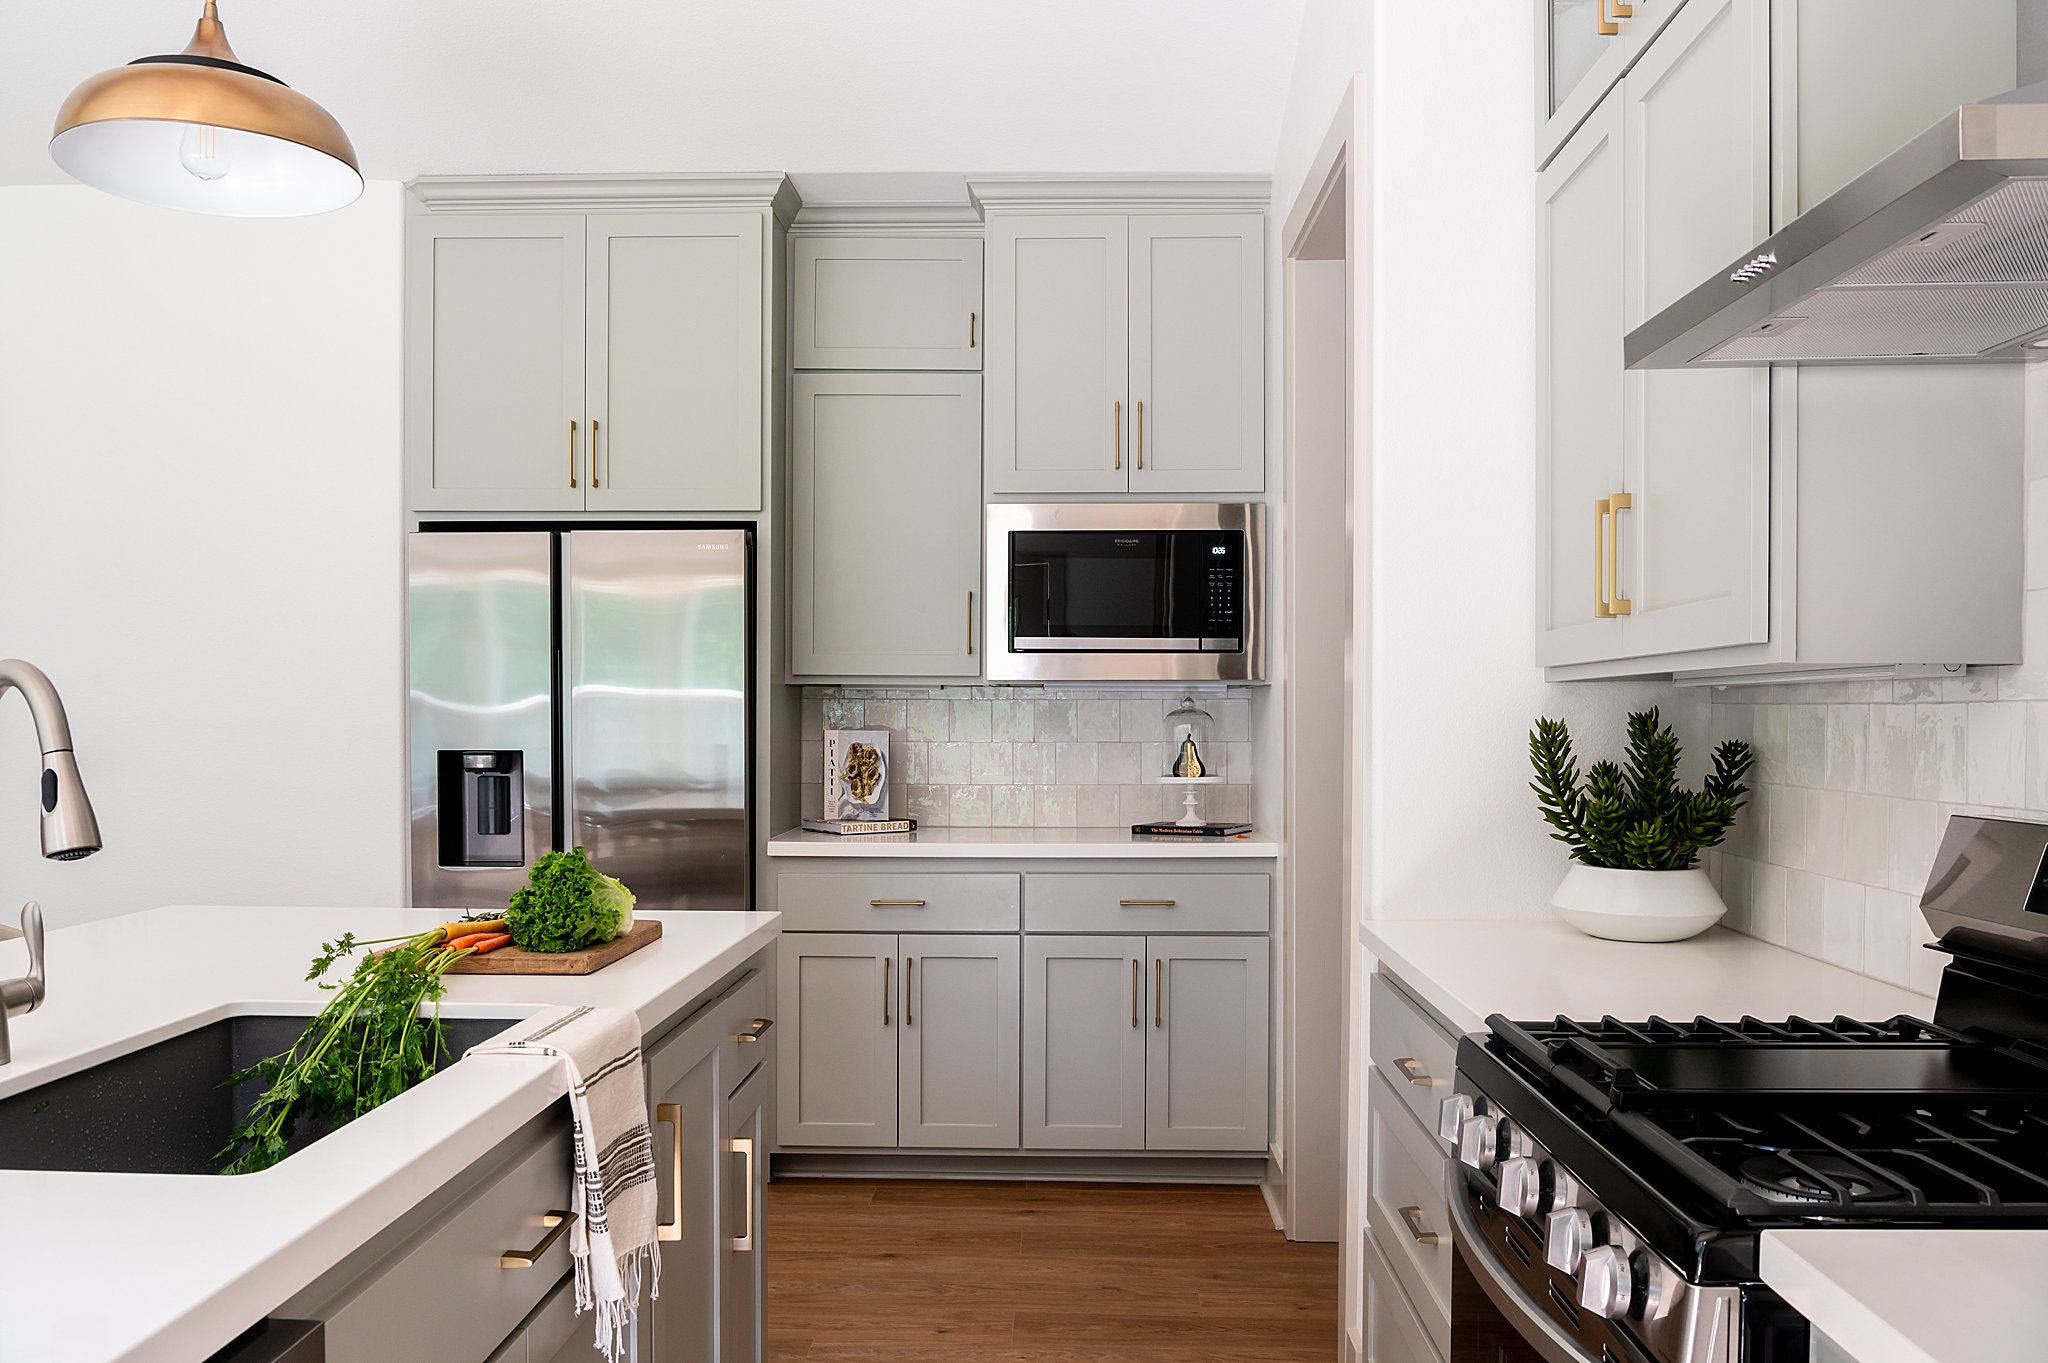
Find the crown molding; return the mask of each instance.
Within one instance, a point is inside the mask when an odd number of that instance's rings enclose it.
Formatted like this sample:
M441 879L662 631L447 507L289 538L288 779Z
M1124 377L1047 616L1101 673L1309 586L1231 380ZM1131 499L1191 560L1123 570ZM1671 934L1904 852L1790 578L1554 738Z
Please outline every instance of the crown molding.
M740 173L688 172L663 174L488 175L444 175L416 177L405 188L430 213L530 211L541 209L599 212L700 208L768 208L786 225L801 209L801 199L783 172Z
M1014 211L1057 211L1147 208L1165 206L1184 209L1264 209L1271 199L1271 181L1268 175L1178 175L992 176L969 179L969 198L981 208Z
M983 225L981 213L972 203L897 202L868 203L804 203L790 226L794 234L821 235L848 232L888 232L907 235L980 236Z

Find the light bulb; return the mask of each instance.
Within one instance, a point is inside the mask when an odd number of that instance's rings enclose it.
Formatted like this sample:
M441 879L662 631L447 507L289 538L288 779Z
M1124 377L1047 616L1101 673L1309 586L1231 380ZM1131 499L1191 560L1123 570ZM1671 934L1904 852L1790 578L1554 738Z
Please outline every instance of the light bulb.
M189 124L185 129L179 144L179 160L184 169L195 178L204 181L216 181L229 174L230 165L220 145L220 130L214 126L202 124Z

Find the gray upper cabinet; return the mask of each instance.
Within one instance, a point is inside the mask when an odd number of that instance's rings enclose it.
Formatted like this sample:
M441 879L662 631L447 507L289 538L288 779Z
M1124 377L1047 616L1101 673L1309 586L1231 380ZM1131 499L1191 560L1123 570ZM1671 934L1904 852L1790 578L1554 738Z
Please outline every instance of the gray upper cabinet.
M1538 92L1536 166L1545 166L1687 1L1683 0L1548 0L1534 0L1539 7L1536 87Z
M808 933L783 936L779 956L778 1130L781 1145L893 1147L897 1142L896 939L894 934Z
M1125 449L1129 424L1129 229L1125 215L997 215L990 215L987 462L990 493L1108 493L1128 490Z
M983 242L973 237L819 235L794 237L791 247L792 363L796 369L973 371L981 369L985 334L982 316Z
M775 290L770 265L789 191L781 176L676 176L617 181L603 177L431 177L414 183L406 249L406 429L409 507L415 511L598 512L757 512L762 510L770 399L770 320Z
M1020 940L1017 936L905 935L900 938L902 1009L899 1052L899 1144L906 1147L1016 1148L1019 1142Z
M1136 1150L1145 1149L1147 999L1149 990L1144 936L1027 936L1025 940L1024 1146L1031 1149Z
M803 676L972 677L981 669L975 643L980 627L981 505L981 377L973 375L918 373L802 374L792 379L793 550L792 673Z
M412 503L418 509L573 511L583 506L582 452L585 331L583 300L585 221L581 215L516 214L413 220L407 255L407 441L413 473Z
M1259 213L1134 216L1130 221L1130 389L1132 400L1130 488L1136 494L1255 491L1263 486L1265 352L1264 341L1264 218Z
M1152 961L1152 1012L1146 1028L1146 1149L1265 1151L1268 1140L1268 941L1263 937L1154 937L1148 940Z
M594 511L757 510L762 503L764 230L760 213L690 212L592 215L587 224L587 413L590 420L586 508Z
M1182 214L990 212L987 489L994 494L1067 494L1255 492L1264 487L1264 218L1256 212Z

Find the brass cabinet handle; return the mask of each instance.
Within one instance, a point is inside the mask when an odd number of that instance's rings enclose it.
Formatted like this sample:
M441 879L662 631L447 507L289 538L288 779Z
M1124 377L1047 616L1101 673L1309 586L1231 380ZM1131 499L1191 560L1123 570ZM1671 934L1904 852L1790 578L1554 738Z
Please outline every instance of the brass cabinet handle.
M891 1016L890 1012L891 1000L891 976L892 958L886 956L883 961L884 967L883 988L882 992L883 1010L882 1022L885 1027L891 1025Z
M1600 498L1595 501L1595 523L1594 546L1595 568L1595 619L1612 618L1613 613L1609 606L1607 592L1604 546L1605 540L1605 528L1610 506L1608 499Z
M1429 1231L1425 1229L1420 1206L1409 1205L1397 1209L1412 1239L1423 1245L1434 1246L1442 1243L1444 1237L1439 1233Z
M1136 467L1141 471L1144 467L1144 402L1141 398L1136 404L1135 427L1135 441Z
M541 1218L543 1226L550 1229L531 1249L502 1251L499 1265L504 1269L520 1269L533 1267L577 1219L576 1213L560 1210L546 1212Z
M1597 33L1604 36L1613 36L1619 33L1619 27L1609 15L1609 0L1601 0L1596 28Z
M1621 596L1618 581L1618 525L1619 513L1624 510L1631 510L1633 505L1631 493L1617 492L1608 497L1605 557L1606 584L1604 588L1607 608L1612 616L1625 616L1632 613L1633 601Z
M914 958L906 958L906 967L904 985L904 1026L914 1026Z
M871 899L869 903L870 907L926 907L927 900L922 899Z
M1113 405L1113 448L1115 457L1114 468L1121 470L1121 403L1118 399Z
M732 1250L743 1253L752 1252L754 1248L756 1209L755 1184L755 1141L750 1138L734 1138L731 1142L732 1152L744 1156L745 1167L743 1234L732 1238Z
M773 1025L773 1020L757 1018L748 1026L735 1035L736 1042L744 1044L749 1043L756 1043L762 1040L764 1035Z
M667 1221L657 1220L657 1241L680 1241L682 1237L682 1155L681 1150L682 1128L681 1104L659 1103L655 1110L657 1124L668 1124L671 1134L671 1183L673 1199L673 1217Z
M1132 967L1131 990L1131 1025L1133 1029L1141 1028L1140 1016L1141 962L1134 957L1131 963Z
M598 419L592 418L589 442L589 470L591 487L596 488L600 486L598 466L599 454L600 423Z
M976 324L977 316L976 312L971 310L970 313L970 333L969 348L972 349L976 348Z
M1154 1028L1163 1027L1163 998L1164 994L1163 977L1163 959L1155 957L1154 1010Z
M967 654L972 657L974 650L974 591L970 589L967 594Z
M1121 899L1118 906L1123 908L1146 907L1176 907L1177 900L1172 899L1144 900L1140 899Z
M1432 1077L1422 1070L1418 1061L1412 1057L1399 1057L1392 1062L1411 1085L1426 1087L1442 1086L1451 1081Z
M577 475L577 456L576 441L578 426L578 422L572 418L569 424L569 440L568 449L569 471L569 487L574 488L579 487Z

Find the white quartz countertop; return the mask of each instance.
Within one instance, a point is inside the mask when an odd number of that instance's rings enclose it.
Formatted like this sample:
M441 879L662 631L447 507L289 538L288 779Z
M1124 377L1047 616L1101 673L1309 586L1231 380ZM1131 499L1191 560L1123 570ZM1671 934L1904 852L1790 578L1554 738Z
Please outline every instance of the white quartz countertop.
M2048 1278L2048 1230L2006 1229L1931 1230L1833 1227L1764 1232L1759 1266L1765 1282L1859 1363L2006 1363L2043 1357L2048 1350L2048 1295L2040 1287Z
M557 1067L505 1055L464 1060L267 1171L238 1177L0 1171L0 1360L42 1363L197 1363L313 1281L562 1096ZM41 1009L11 1021L14 1061L0 1070L0 1098L222 1018L247 1013L314 1013L325 996L303 977L321 942L348 930L369 939L421 931L448 916L436 910L174 907L60 929L48 938L49 999ZM444 1015L515 1018L561 1002L631 1008L647 1027L669 1019L778 935L779 913L662 913L663 938L593 975L580 977L449 976ZM0 977L22 973L25 951L0 942Z
M1280 845L1256 832L1239 838L1172 837L1137 838L1126 828L1033 828L1003 829L947 827L902 834L841 835L794 830L770 837L767 853L772 857L1137 859L1271 859L1279 856Z
M1496 1012L1518 1020L1571 1017L1757 1017L1780 1019L1787 1016L1885 1018L1900 1014L1928 1017L1933 999L1719 927L1686 942L1650 945L1592 939L1556 918L1527 920L1412 920L1371 922L1361 926L1361 940L1389 971L1462 1032L1483 1030L1485 1017Z

